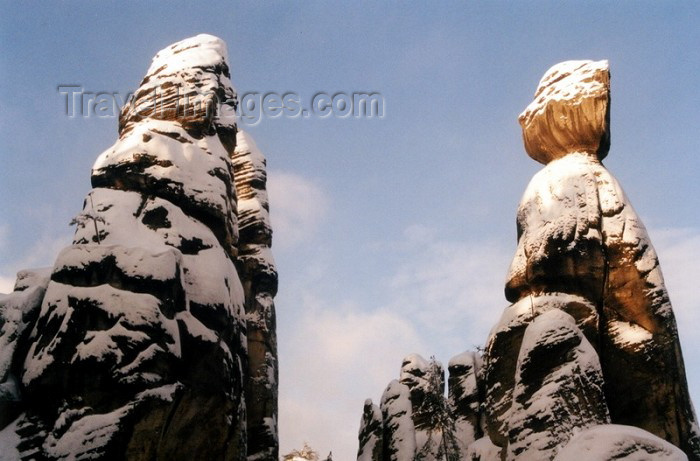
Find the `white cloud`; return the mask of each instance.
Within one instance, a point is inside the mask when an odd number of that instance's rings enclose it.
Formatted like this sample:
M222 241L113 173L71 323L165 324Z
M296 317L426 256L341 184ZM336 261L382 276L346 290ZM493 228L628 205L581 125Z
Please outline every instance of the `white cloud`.
M658 254L665 281L676 317L686 368L690 392L697 409L700 404L700 336L700 296L697 289L697 283L700 278L700 229L689 228L685 229L667 229L657 230L652 228L650 232L654 246Z
M284 320L280 326L280 429L282 454L301 447L305 441L324 457L332 449L335 460L355 459L358 446L357 435L364 399L371 398L377 404L384 389L392 379L398 378L402 358L414 351L426 357L435 355L446 364L450 357L484 343L489 330L507 304L503 296L503 281L511 250L492 244L444 241L432 228L413 226L405 231L403 242L383 247L400 254L401 265L388 269L386 288L387 305L362 306L352 293L343 299L320 299L321 287L337 284L316 272L309 278L297 275L297 280L306 280L302 289L294 286L298 316L285 312L280 313ZM315 266L312 261L306 261L308 270ZM326 270L326 277L332 277L334 271Z
M45 234L40 237L24 254L14 265L18 270L31 268L52 266L59 252L65 247L72 244L72 237L70 234L66 235L51 235Z
M413 248L391 278L389 284L392 300L392 311L407 313L417 322L421 329L433 337L432 344L435 351L441 350L448 354L454 355L468 348L484 344L488 333L508 304L503 293L506 272L514 249L494 242L447 241L439 238L435 232L425 228L409 228L406 233L408 245Z
M13 291L15 280L15 278L0 275L0 294L7 293L9 293Z
M676 315L689 320L700 321L700 297L697 292L696 284L700 277L700 229L666 229L662 230L651 230L653 245L657 251L664 277Z
M311 238L326 212L328 207L328 199L320 187L307 178L292 173L272 171L268 173L268 181L267 186L271 204L270 217L274 231L273 238L275 249L287 249Z
M409 353L423 350L425 345L410 319L384 310L367 312L349 302L338 306L328 305L308 295L301 308L303 314L293 329L293 338L281 336L280 361L281 365L280 392L280 417L281 453L285 454L295 448L299 448L306 442L323 456L332 450L335 459L355 459L357 450L357 435L364 400L371 397L376 403L389 381L397 377L402 358Z
M52 266L61 249L71 244L71 238L67 235L58 236L54 235L44 234L15 260L0 265L0 293L8 293L12 291L15 283L16 273L21 270L34 268ZM3 236L0 231L0 238Z

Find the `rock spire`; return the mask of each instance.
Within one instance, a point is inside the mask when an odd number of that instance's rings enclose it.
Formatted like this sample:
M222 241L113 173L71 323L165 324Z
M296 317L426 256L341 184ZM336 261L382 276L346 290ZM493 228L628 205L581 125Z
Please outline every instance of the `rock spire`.
M510 303L489 335L483 356L462 354L450 362L448 419L452 424L460 459L488 461L655 459L700 461L700 432L688 391L676 324L656 253L642 223L614 176L600 163L610 149L610 78L607 61L568 61L553 66L541 80L533 101L519 117L527 155L546 166L531 179L517 212L518 246L507 276L505 295ZM412 366L384 392L381 418L369 401L360 428L360 460L414 459L437 460L452 459L444 453L429 448L418 421L434 419L441 412L417 418L416 409L426 397L417 391L421 379L408 379L403 376L427 376L427 368L417 359L404 361ZM399 445L413 454L398 458L393 447L398 445L396 433L413 444ZM386 405L388 395L401 404ZM397 432L398 421L406 421Z
M248 134L238 131L235 122L236 97L231 85L225 42L211 35L199 35L171 45L158 53L132 100L120 112L118 141L98 157L92 170L92 190L85 199L83 211L74 221L77 226L73 244L62 250L50 272L21 272L14 293L0 298L0 344L4 345L0 359L0 407L7 408L0 423L18 436L17 456L21 461L71 459L183 460L202 459L233 460L277 459L277 360L273 298L277 288L277 274L270 250L271 238L266 191L265 160Z

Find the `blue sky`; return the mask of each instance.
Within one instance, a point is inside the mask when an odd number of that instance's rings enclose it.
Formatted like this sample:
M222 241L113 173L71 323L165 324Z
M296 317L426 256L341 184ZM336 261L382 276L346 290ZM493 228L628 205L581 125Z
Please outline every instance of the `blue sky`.
M700 169L700 80L700 6L690 2L447 2L441 3L295 2L234 3L222 2L3 2L0 18L0 217L0 291L8 290L18 269L52 264L57 251L71 241L69 224L90 188L89 175L93 160L116 140L116 118L67 117L58 84L78 84L87 90L125 93L136 89L156 51L176 41L205 31L227 41L233 81L239 92L297 92L305 103L317 92L377 91L385 98L383 119L295 118L266 119L247 128L268 158L275 254L280 274L280 292L277 299L281 369L281 434L283 454L307 441L324 455L331 449L340 461L353 458L363 400L368 397L378 400L385 385L398 374L401 358L412 351L446 361L461 351L482 344L506 303L502 293L504 276L515 248L515 209L527 183L540 166L524 154L517 116L531 99L540 76L552 65L566 59L609 59L612 77L612 149L605 163L622 184L649 231L658 252L679 324L692 394L700 402L700 332L700 301L694 289L700 276L700 221L697 173Z

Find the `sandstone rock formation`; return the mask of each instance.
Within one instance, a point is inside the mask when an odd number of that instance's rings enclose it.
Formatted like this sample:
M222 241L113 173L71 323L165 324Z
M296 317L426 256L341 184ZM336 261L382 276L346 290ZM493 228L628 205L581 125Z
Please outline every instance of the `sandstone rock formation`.
M604 421L602 407L607 406L612 423L639 427L681 448L693 459L700 459L700 443L694 411L689 397L674 317L657 258L645 229L618 183L599 161L607 155L610 143L609 112L609 74L607 62L569 61L555 66L544 75L532 102L520 117L526 150L532 158L546 165L530 182L518 210L518 247L506 282L506 298L513 303L490 336L486 350L486 413L489 437L515 458L511 447L519 406L514 398L523 338L545 311L555 308L570 314L587 340L597 351L603 378L603 400L595 383L599 378L592 375L579 385L579 392L594 393L595 399L586 402L587 421L574 422L569 431ZM523 315L514 328L510 311L523 304L533 306L529 315ZM557 385L566 387L567 378L562 376ZM557 446L562 446L567 438L561 436ZM565 424L560 416L556 424Z
M249 461L278 459L277 410L278 369L277 362L276 319L273 299L277 291L277 274L271 252L272 234L269 217L269 204L265 187L267 179L265 159L253 140L246 132L239 130L232 159L236 193L239 230L237 268L244 289L248 355L248 376L245 389L246 400Z
M0 391L3 426L18 417L10 427L19 435L18 456L23 460L39 459L214 460L277 459L277 361L273 296L277 288L277 276L270 250L271 240L265 184L265 161L248 135L235 128L236 97L231 85L225 44L214 36L200 35L172 45L158 53L130 104L120 112L118 141L98 157L92 171L92 188L77 219L74 241L59 254L49 277L38 273L21 273L14 293L0 299Z
M603 389L603 378L599 360L594 349L577 326L573 317L558 309L553 309L537 317L525 331L518 357L508 424L508 459L551 459L561 445L566 443L572 434L581 429L610 422Z
M467 459L469 445L483 436L483 422L481 405L483 400L482 371L483 367L481 357L478 353L469 351L456 356L449 361L448 368L449 375L448 382L448 400L454 421L454 433L460 454L459 459Z
M507 277L505 295L510 303L489 335L483 357L462 354L451 361L448 420L452 421L460 460L542 460L683 459L700 460L700 432L689 395L675 320L656 255L645 229L617 181L601 163L610 148L610 79L607 61L568 61L552 67L542 78L533 101L520 116L525 148L530 157L546 166L530 181L517 212L518 246ZM362 459L394 459L387 443L391 421L383 410L384 433L367 439L370 419L364 418L360 441L385 439L383 456ZM406 414L410 414L418 454L426 438L418 439L420 421L431 416L416 417L416 407L424 396L409 390L411 408L404 404ZM426 367L411 359L410 379L401 377L406 388L418 387ZM427 450L429 460L451 459L445 453ZM461 371L469 368L471 375L460 377ZM370 420L376 432L377 418Z
M460 460L465 458L469 445L475 441L480 432L479 422L480 388L478 380L480 361L471 353L465 353L450 361L449 393L450 399L444 397L445 388L444 371L441 364L434 360L428 361L416 354L409 355L403 361L399 380L392 381L385 390L379 408L370 400L366 401L359 434L360 447L358 453L358 460L376 461L387 460Z
M620 425L598 425L582 431L575 435L563 449L556 455L555 461L607 461L611 460L622 461L643 460L666 461L681 461L689 459L679 448L662 439L636 427Z

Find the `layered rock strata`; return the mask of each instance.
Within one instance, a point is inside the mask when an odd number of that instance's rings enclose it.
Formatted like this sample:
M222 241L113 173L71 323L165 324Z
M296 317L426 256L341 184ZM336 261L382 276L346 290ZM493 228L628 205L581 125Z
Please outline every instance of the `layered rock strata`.
M234 150L231 158L234 172L239 227L238 252L236 263L244 291L248 354L248 378L245 389L246 400L249 460L278 460L277 407L278 374L276 324L274 297L277 291L277 273L271 252L272 234L269 217L269 205L266 188L267 179L265 158L249 134L239 129Z
M236 460L277 458L277 363L273 300L278 280L270 250L271 240L265 184L265 160L247 135L235 129L236 98L231 86L225 44L214 36L202 35L176 43L158 53L133 100L121 110L118 141L98 157L92 171L92 189L79 216L73 244L59 253L49 278L34 277L4 300L2 340L11 343L8 371L0 377L19 388L13 414L22 412L14 426L20 439L17 452L22 459Z

